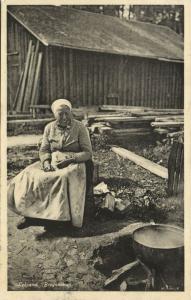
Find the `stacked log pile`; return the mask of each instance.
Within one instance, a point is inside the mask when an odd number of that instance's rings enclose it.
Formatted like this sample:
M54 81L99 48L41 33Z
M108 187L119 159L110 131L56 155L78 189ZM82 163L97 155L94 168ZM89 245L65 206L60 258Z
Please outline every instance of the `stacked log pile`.
M167 134L176 132L183 131L184 123L184 113L183 109L156 109L140 107L120 106L115 106L106 105L99 107L99 113L91 115L91 114L86 116L88 126L92 132L99 133L104 133L112 135L114 137L120 136L122 138L131 135L146 135L154 133L163 134Z

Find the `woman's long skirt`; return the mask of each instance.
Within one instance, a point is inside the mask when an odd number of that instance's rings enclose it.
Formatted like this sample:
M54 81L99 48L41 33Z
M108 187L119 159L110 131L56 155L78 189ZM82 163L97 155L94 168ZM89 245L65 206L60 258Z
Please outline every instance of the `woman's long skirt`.
M71 221L75 227L81 227L83 222L86 188L86 171L84 163L76 164L72 164L65 168L50 172L45 172L41 169L40 162L36 162L26 168L14 178L11 181L8 187L8 204L9 208L18 214L28 217L64 221Z

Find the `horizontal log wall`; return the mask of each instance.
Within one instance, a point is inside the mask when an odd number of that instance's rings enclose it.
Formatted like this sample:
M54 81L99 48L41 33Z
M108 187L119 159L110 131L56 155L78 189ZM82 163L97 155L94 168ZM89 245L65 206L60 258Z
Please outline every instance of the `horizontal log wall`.
M180 63L166 62L142 58L92 52L69 49L61 47L46 47L41 45L41 51L43 51L42 80L41 89L40 104L50 104L54 99L63 97L71 100L75 106L89 106L105 104L113 104L139 106L149 106L155 108L183 108L183 92L184 88L183 77L183 64ZM15 88L15 80L19 78L20 73L25 61L28 44L30 39L36 40L30 33L14 20L9 18L8 25L8 52L10 47L19 52L19 62L18 77L11 78L10 68L8 68L9 75L8 92ZM16 93L13 90L12 94Z

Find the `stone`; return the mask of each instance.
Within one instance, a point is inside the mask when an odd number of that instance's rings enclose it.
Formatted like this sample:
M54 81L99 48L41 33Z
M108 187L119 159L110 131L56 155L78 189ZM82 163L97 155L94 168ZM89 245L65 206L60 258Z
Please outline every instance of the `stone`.
M120 291L126 291L127 290L127 286L128 286L126 281L123 281L120 285Z
M101 206L101 208L106 208L111 211L113 212L114 211L115 203L115 197L109 193L105 196L105 197Z
M76 263L75 260L71 259L73 258L67 257L66 256L65 260L64 260L67 266L67 267L71 267L70 266L75 264Z
M99 195L109 193L109 188L108 190L107 184L106 184L103 182L99 183L95 188L94 186L94 193L95 195Z
M135 191L135 197L140 198L138 197L142 197L146 194L147 190L145 189L137 188Z
M88 270L88 268L87 264L84 263L80 263L76 268L77 273L87 274Z

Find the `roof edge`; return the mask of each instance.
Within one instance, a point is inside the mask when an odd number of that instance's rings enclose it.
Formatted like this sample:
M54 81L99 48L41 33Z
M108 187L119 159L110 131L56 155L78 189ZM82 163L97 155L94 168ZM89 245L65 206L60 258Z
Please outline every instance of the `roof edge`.
M153 56L143 55L136 55L125 53L127 54L116 52L118 51L109 51L98 49L97 50L95 49L90 48L76 47L69 45L58 43L49 43L48 47L49 46L56 47L61 47L69 49L79 50L92 52L101 53L111 54L125 56L136 57L148 59L152 59L156 60L169 62L184 63L184 59L178 58L177 59L173 58L169 58Z
M10 13L9 9L7 9L7 12L20 24L26 29L36 38L45 46L48 46L49 45L47 41L45 40L44 40L37 35L27 26L21 21L11 12Z

